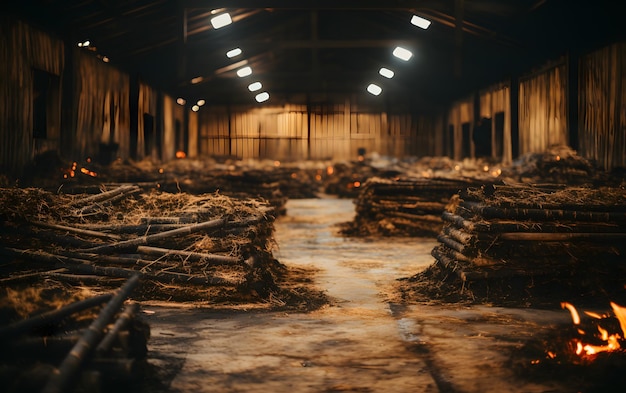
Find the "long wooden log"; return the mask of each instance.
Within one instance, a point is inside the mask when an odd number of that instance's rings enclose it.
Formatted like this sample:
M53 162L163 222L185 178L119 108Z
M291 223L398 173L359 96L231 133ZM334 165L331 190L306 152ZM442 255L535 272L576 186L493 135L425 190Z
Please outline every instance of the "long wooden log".
M440 233L437 237L437 241L458 252L465 255L468 249L467 247L442 233Z
M138 274L143 278L164 283L170 283L191 284L205 286L237 286L242 284L244 280L233 280L220 277L201 275L194 275L165 271L154 272L154 273L141 272L131 269L112 267L102 267L89 264L77 264L73 265L56 265L60 267L64 267L70 271L82 274L94 274L112 277L131 277Z
M33 329L43 325L51 324L75 313L94 307L98 306L110 300L112 296L111 294L105 294L72 303L57 310L46 312L32 317L28 319L19 321L6 326L0 327L0 340L3 341L9 340L21 334L25 334L29 332Z
M563 220L586 221L609 222L626 222L626 212L604 211L606 212L590 211L580 211L557 209L508 208L504 207L488 206L481 203L470 201L461 201L460 206L471 211L475 214L478 214L485 218L513 219L520 220L528 219L545 220Z
M121 240L121 236L114 234L110 234L92 230L73 227L43 222L41 221L31 221L30 224L40 227L57 230L69 232L75 234L111 240Z
M100 355L104 355L110 351L119 333L128 326L129 323L134 319L136 315L139 310L139 303L134 302L126 306L121 314L117 319L113 327L109 330L101 341L96 348L96 352Z
M59 393L68 391L71 386L74 376L89 355L103 336L103 331L106 326L118 311L127 297L129 297L132 292L139 283L139 275L135 275L129 279L111 299L84 333L76 344L49 380L42 391L44 393Z
M111 205L111 204L128 196L129 195L142 192L140 188L136 188L113 196L103 201L96 202L90 205L85 206L79 209L74 215L80 216L89 215L89 214L96 213L102 209L102 207Z
M104 201L117 195L138 189L138 187L133 185L122 185L112 190L106 191L99 194L94 195L76 200L70 204L75 207L94 203Z
M182 235L187 235L201 231L210 229L214 229L222 227L227 223L226 219L221 218L197 224L194 224L164 232L140 237L116 243L99 246L83 250L83 252L100 253L112 253L121 250L134 249L138 246L151 244L169 238Z
M448 225L447 225L442 228L443 233L458 242L466 246L473 246L477 240L475 236L462 230L463 229L458 229Z
M202 253L178 250L145 246L139 246L136 251L144 255L160 256L166 256L171 255L183 257L185 260L198 261L203 261L215 264L238 264L243 263L241 258L216 254Z
M497 236L499 240L514 241L536 241L559 242L581 240L606 241L607 242L618 241L622 241L626 239L626 233L578 233L580 232L572 233L544 233L540 232L534 233L525 233L515 232L513 233L502 233Z

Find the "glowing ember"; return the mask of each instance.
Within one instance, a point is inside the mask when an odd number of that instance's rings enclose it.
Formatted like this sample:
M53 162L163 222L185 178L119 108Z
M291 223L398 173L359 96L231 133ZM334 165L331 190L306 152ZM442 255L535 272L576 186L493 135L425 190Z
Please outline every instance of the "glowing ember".
M97 177L97 173L89 170L86 168L81 168L80 171L84 174L93 177Z
M575 353L580 356L592 357L602 352L609 352L616 351L621 349L620 341L626 337L626 308L620 306L613 302L610 303L614 313L620 324L621 332L617 333L611 333L606 329L598 325L597 332L593 338L595 341L600 340L601 344L596 345L589 343L583 342L583 340L578 338L571 340L575 347ZM570 311L574 325L580 325L580 317L575 307L568 302L561 303L562 308L566 308ZM585 315L595 319L601 320L607 317L594 312L584 311ZM578 328L578 333L582 336L587 335L583 329Z
M332 166L328 166L326 172L327 170L327 173L328 175L332 175L334 172L334 168Z
M177 159L187 158L186 157L186 153L183 151L177 151L175 155Z
M274 160L274 165L275 167L279 167L281 165L280 161L276 160L275 162Z

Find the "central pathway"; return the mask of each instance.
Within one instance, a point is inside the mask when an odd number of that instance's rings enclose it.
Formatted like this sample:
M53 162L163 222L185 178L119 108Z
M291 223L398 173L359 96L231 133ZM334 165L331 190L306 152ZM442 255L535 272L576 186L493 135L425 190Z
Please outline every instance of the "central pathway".
M521 338L533 336L559 318L570 318L563 311L517 310L482 306L418 305L390 308L383 294L396 279L413 275L432 263L430 252L437 242L433 239L416 238L372 240L340 237L336 224L353 220L354 206L351 200L323 198L288 201L287 214L276 221L274 256L286 266L316 268L315 285L332 299L332 305L310 313L292 313L251 310L220 312L197 309L161 308L148 309L152 335L149 342L150 362L161 371L162 392L263 392L286 393L315 392L437 392L450 393L473 392L566 392L555 385L518 380L507 365L509 349L518 346Z

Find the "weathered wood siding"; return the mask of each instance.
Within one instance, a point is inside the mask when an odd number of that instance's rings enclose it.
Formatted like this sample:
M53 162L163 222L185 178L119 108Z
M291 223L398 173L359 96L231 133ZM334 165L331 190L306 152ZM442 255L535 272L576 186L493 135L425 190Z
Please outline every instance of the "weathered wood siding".
M510 95L511 91L509 83L501 83L487 88L479 93L479 117L491 120L491 130L492 146L491 153L493 158L499 159L504 163L510 163L512 160L511 137L511 124ZM496 131L496 117L500 113L503 117L502 141L500 141ZM498 151L498 143L502 146L502 151Z
M444 131L447 133L446 143L447 147L445 154L456 160L473 157L474 153L474 148L471 133L475 122L474 115L474 97L471 96L464 99L454 102L448 112L447 130ZM469 132L463 133L464 127L469 128Z
M193 158L197 157L199 154L199 124L198 119L199 117L197 112L189 111L188 112L187 130L188 134L188 149L187 153L188 157Z
M443 119L440 113L432 115L390 114L383 112L362 112L347 99L345 103L328 105L293 105L254 107L219 107L203 108L200 113L200 152L205 155L234 156L241 158L266 158L282 160L313 159L349 159L356 158L360 149L365 149L366 153L376 152L385 155L400 157L410 155L439 155L443 149L441 139Z
M579 97L579 134L580 154L595 161L606 169L611 169L617 167L626 167L626 43L619 43L604 48L581 58L580 64Z
M60 132L60 113L61 107L60 96L57 85L56 98L52 97L48 101L47 133L45 138L34 138L33 129L33 70L37 69L58 77L62 74L64 66L64 49L62 40L50 36L19 21L8 20L8 18L0 16L0 171L12 175L20 175L25 165L31 161L35 155L46 150L59 150Z
M565 61L564 60L546 69L528 76L520 80L519 89L519 140L520 154L544 151L551 146L560 144L568 145L567 114L567 95L566 84L567 78Z
M122 158L129 158L129 131L130 127L129 84L129 76L99 59L91 53L75 48L74 52L75 72L75 94L77 103L76 139L74 157L89 156L99 156L106 153L109 148L115 150L112 146L117 145L117 152L112 151L111 153Z
M157 91L149 85L141 81L139 83L139 92L138 113L136 114L138 117L138 129L137 156L139 160L147 157L157 159L156 153L156 149L153 138L155 137L156 129L156 121L151 124L150 130L146 130L145 115L151 116L155 120L158 114L158 91Z

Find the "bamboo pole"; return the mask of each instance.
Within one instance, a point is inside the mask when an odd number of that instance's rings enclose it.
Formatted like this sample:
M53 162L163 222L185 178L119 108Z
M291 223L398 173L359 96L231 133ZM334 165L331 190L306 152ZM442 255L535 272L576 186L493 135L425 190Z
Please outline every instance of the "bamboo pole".
M240 258L236 257L213 254L176 250L146 246L139 246L136 251L144 255L160 256L165 256L172 255L184 257L186 259L194 261L203 261L222 264L232 264L244 262Z
M96 349L96 353L102 355L110 351L113 345L115 340L120 332L127 327L130 322L134 319L136 315L139 310L139 303L134 302L127 306L121 314L117 319L114 325L106 334L102 340L99 344Z
M123 185L112 190L104 192L77 200L72 202L71 205L76 207L78 206L85 205L97 202L101 202L120 194L126 193L138 189L138 187L133 185Z
M73 314L99 305L111 299L112 295L110 294L105 294L72 303L57 310L46 312L42 314L34 316L28 319L19 321L6 326L0 327L0 341L6 341L20 334L27 333L36 327L52 323Z
M111 244L104 245L82 250L83 252L96 253L112 253L119 250L136 248L137 246L146 245L175 236L186 235L209 229L214 229L222 227L226 224L226 219L221 218L205 222L191 225L159 233L136 238Z
M62 225L53 224L40 221L29 221L32 225L44 228L59 230L81 235L92 237L101 238L111 240L121 240L121 236L115 234L111 234L85 229L78 228Z
M53 374L42 391L44 393L61 393L69 390L72 384L72 380L82 364L94 349L94 347L102 337L104 329L117 312L125 300L132 292L139 283L139 275L134 275L120 288L117 294L113 296L97 317L83 334L79 340L58 368Z

